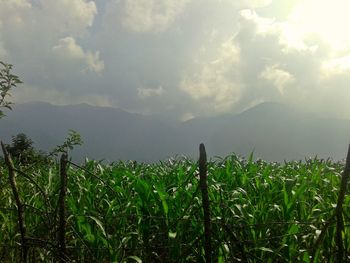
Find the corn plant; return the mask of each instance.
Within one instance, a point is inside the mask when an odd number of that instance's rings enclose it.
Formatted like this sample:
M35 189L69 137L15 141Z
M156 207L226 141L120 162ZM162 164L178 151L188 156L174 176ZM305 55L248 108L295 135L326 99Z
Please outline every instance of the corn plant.
M119 162L108 164L88 159L83 165L69 164L66 203L66 251L68 259L78 262L205 262L202 202L199 187L199 174L197 162L186 158L176 158L152 164L132 162ZM298 162L272 163L232 155L225 158L210 160L207 165L211 217L213 262L336 262L336 248L334 215L343 164L329 160L312 159ZM20 195L25 205L25 221L28 236L31 240L28 257L34 262L51 262L57 260L57 233L58 229L57 214L60 184L59 175L59 162L45 165L39 163L28 168L19 167L17 182ZM6 169L1 164L0 193L0 262L18 262L20 258L18 251L19 238L16 223L15 205L6 178ZM350 197L346 195L344 210L345 228L343 234L344 248L347 256L350 248L349 217L349 205Z

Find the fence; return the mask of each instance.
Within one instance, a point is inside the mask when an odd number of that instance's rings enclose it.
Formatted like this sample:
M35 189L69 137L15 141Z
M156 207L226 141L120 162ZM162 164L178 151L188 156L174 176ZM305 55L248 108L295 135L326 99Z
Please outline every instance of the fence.
M67 199L68 167L71 166L83 171L100 182L111 194L118 198L119 193L109 182L87 169L68 160L68 155L62 154L60 161L60 177L59 190L56 207L52 207L47 193L36 181L21 170L16 169L3 143L1 143L9 176L8 180L11 190L15 208L0 207L0 212L11 214L12 224L17 224L18 234L11 234L19 242L10 244L0 244L0 249L6 252L0 260L19 259L23 262L53 261L66 262L78 261L87 262L141 261L141 254L143 262L180 262L179 258L171 258L175 255L182 258L183 262L224 262L228 261L255 262L263 262L253 251L258 247L263 253L279 253L260 245L268 242L273 244L294 239L301 243L305 239L312 239L307 235L315 229L315 222L277 221L271 221L252 224L237 220L236 224L230 224L225 221L224 211L222 217L214 217L212 211L218 207L223 211L230 208L224 207L223 200L210 200L210 192L207 179L208 174L206 153L204 145L200 144L200 155L198 164L199 176L199 184L193 188L188 203L179 209L182 213L176 218L170 218L168 211L165 215L152 215L146 208L145 204L141 205L140 211L136 213L121 213L115 212L107 218L97 218L96 214L82 213L67 211ZM326 221L319 223L317 237L307 251L301 251L299 256L307 262L317 262L320 253L319 249L324 241L326 235L334 235L335 244L326 255L334 257L334 262L345 262L349 256L348 250L349 242L344 236L344 230L350 226L343 219L347 216L343 209L350 173L350 145L339 188L337 203L334 211ZM43 197L43 209L26 204L21 198L20 190L17 186L16 174L20 174L32 183ZM83 221L93 220L98 229L103 229L105 242L94 243L93 238L84 236L70 222L72 218ZM44 238L38 236L29 236L25 223L25 217L40 218L48 221L38 225L47 224L46 228L50 233ZM112 242L109 233L113 233L115 227L110 223L119 221L128 220L131 231L142 231L126 237L121 237L118 242ZM171 231L179 228L183 230L187 228L193 235L197 230L197 235L193 237L181 232L181 240L170 242L179 234ZM279 228L286 228L286 233L282 234L269 233L266 237L259 237L264 230L272 231L274 227ZM185 191L191 178L189 177L173 191ZM158 192L162 209L166 210L167 206L160 192ZM247 234L250 228L254 234L254 239L249 238ZM135 225L141 223L147 225L139 230ZM119 250L117 257L113 258L113 250ZM136 187L148 187L141 184ZM195 224L194 231L189 230ZM16 252L20 250L20 258ZM225 193L221 191L220 195Z

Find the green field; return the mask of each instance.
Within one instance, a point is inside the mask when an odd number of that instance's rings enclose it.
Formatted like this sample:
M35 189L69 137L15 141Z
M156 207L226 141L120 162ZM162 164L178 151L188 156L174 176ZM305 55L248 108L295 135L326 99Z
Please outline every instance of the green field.
M66 230L65 237L69 262L204 262L203 214L197 162L186 158L177 158L154 164L127 162L104 164L94 161L86 161L82 168L70 164L68 170L68 183L66 201ZM213 262L336 262L337 247L336 242L336 221L334 216L344 164L326 160L312 159L301 162L272 163L243 159L233 155L222 159L215 159L208 162L208 178L212 231ZM56 262L59 257L57 252L58 204L60 181L59 162L49 164L17 168L23 172L17 172L16 181L21 200L25 204L24 211L26 235L31 238L28 242L28 262ZM8 177L7 168L3 162L0 167L0 262L19 262L21 257L20 238L17 221L17 211ZM346 195L344 207L345 229L342 236L346 254L350 251L349 212L350 197Z

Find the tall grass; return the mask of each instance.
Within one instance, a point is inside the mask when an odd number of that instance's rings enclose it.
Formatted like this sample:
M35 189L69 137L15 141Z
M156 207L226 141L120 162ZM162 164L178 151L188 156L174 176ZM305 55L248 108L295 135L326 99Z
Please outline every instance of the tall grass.
M203 216L201 207L202 203L199 188L198 166L196 162L185 158L178 158L154 164L127 162L104 164L94 161L87 161L81 169L73 165L69 166L66 202L67 210L67 230L66 235L67 253L70 259L82 262L204 262ZM212 227L213 262L311 262L311 254L315 254L315 262L335 262L336 245L335 240L335 224L330 222L319 247L315 247L316 240L334 213L343 165L329 161L313 159L303 162L269 163L261 160L255 161L250 158L246 160L234 155L221 159L212 160L208 164L208 180ZM56 258L57 234L57 206L59 194L59 163L49 166L36 166L24 172L34 178L33 183L18 173L17 180L19 192L26 205L25 210L25 221L28 236L37 239L30 244L29 259L34 262L49 262ZM20 258L15 205L8 182L6 167L0 166L0 262L18 262ZM350 251L350 227L346 226L343 235L345 250ZM345 225L349 224L348 214L350 197L346 196L344 212Z

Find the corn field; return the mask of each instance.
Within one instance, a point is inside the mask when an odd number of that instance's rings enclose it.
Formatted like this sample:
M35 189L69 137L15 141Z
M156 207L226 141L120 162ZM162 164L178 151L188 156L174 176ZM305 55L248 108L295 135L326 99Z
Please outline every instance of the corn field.
M313 159L297 162L271 163L261 160L253 161L252 157L245 159L232 155L225 158L210 159L206 164L207 183L210 217L205 220L205 214L198 162L184 157L175 158L152 164L132 162L119 162L108 164L88 159L82 166L75 164L67 159L44 165L21 166L13 163L13 171L3 161L0 168L0 262L199 262L307 262L345 262L350 260L350 196L345 195L347 181L341 191L344 163L327 160ZM18 199L14 194L11 178L12 171L18 193ZM210 255L205 253L210 241ZM66 181L62 181L62 172L66 173ZM22 229L18 220L23 215ZM209 218L210 224L206 229L205 224Z

